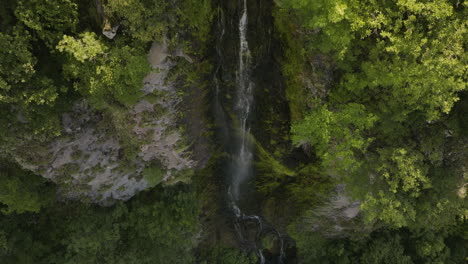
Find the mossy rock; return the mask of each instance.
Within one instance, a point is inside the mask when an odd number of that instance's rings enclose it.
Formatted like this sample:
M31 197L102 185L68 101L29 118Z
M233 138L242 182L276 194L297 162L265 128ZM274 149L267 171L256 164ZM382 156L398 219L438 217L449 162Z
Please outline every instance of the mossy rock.
M156 186L156 185L162 181L166 173L159 165L155 164L151 164L151 165L145 168L143 172L143 176L146 181L147 181L149 186L152 187Z

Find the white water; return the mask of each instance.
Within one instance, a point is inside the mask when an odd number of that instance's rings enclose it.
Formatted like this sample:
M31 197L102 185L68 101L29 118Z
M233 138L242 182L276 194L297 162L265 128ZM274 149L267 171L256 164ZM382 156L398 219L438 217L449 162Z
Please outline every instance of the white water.
M239 52L239 60L237 76L237 99L235 107L239 123L239 148L234 159L235 168L233 173L231 186L233 198L236 200L240 200L240 192L241 186L248 178L251 174L253 154L252 152L251 145L248 140L248 136L250 132L250 128L248 122L253 102L253 84L250 80L250 58L251 58L247 36L248 17L246 0L244 0L242 14L239 23L239 41L240 45Z
M253 92L254 86L251 80L251 54L247 37L248 19L247 0L243 0L243 4L240 18L238 26L239 32L239 47L237 77L237 85L235 111L239 127L239 131L236 144L236 149L233 153L231 183L229 187L228 194L230 201L230 206L236 218L235 228L241 241L247 240L242 229L243 222L253 222L257 225L256 230L255 245L256 253L259 259L260 264L265 264L265 258L262 252L261 246L257 244L261 241L261 237L264 226L262 218L256 215L245 215L237 204L242 197L242 187L252 175L253 159L253 152L250 137L250 131L249 120L253 106L254 100ZM284 256L283 247L283 241L279 232L275 230L280 241L280 255L278 258L278 263L283 263ZM216 87L216 95L218 96L218 87ZM221 33L224 34L224 27Z
M231 206L235 214L238 221L235 227L241 240L245 239L240 227L240 222L248 220L256 222L258 226L257 231L256 240L259 239L262 229L262 221L260 217L255 215L245 215L240 209L236 203L240 199L241 193L241 186L248 179L251 174L253 157L252 148L248 138L250 133L250 128L248 123L253 102L253 84L250 80L250 63L251 57L247 35L248 17L247 0L243 0L243 7L239 23L239 60L237 76L237 101L235 107L239 124L239 147L236 158L234 156L234 163L235 167L233 171L232 182L229 190L231 198ZM260 248L257 248L256 252L259 258L261 264L265 264L265 259Z

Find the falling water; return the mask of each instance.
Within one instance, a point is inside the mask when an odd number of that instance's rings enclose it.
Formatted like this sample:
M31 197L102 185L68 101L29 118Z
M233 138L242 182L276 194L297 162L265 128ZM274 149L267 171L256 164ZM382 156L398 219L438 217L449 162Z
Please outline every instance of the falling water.
M245 214L241 209L239 204L247 199L246 192L249 180L253 175L253 162L254 156L253 149L252 138L250 133L254 100L253 94L255 86L252 80L252 58L247 36L248 22L248 17L247 0L239 0L242 1L239 20L237 25L239 34L238 42L239 44L236 80L236 89L234 105L235 122L233 122L233 126L229 126L224 110L221 103L220 90L222 82L218 80L223 78L222 74L225 61L224 60L223 38L225 34L229 35L230 32L225 32L225 26L228 22L225 21L225 16L221 10L218 14L218 28L216 54L217 52L218 63L214 73L214 93L215 97L214 110L216 114L216 121L220 128L219 130L224 140L224 144L231 156L229 163L229 180L228 199L229 207L233 213L234 225L239 241L249 249L253 249L256 253L259 259L260 264L266 263L267 261L262 252L262 248L261 241L263 236L268 233L274 233L278 238L280 250L280 255L272 262L277 263L283 263L284 256L283 247L283 241L279 232L270 225L261 216ZM235 127L238 133L233 133L228 129ZM249 236L255 235L254 239Z
M235 107L236 112L240 127L239 128L239 147L235 160L235 168L232 178L231 191L234 199L239 201L240 195L240 187L247 179L251 174L253 154L248 140L248 136L250 132L250 128L248 122L253 102L253 84L250 80L250 60L251 56L247 39L247 28L248 22L247 5L246 0L244 0L243 5L242 14L239 23L239 39L240 41L238 69L237 76L237 101Z
M253 159L252 146L249 141L250 128L248 123L253 103L253 91L254 85L250 79L251 56L247 36L248 17L247 0L243 0L243 5L239 22L239 47L237 79L237 101L235 107L236 112L239 123L239 140L237 156L233 157L235 166L231 180L232 180L229 192L231 199L231 206L236 216L236 220L235 227L238 235L241 240L245 240L241 226L244 221L254 221L257 225L257 230L255 239L257 243L260 239L261 233L263 229L262 225L262 221L260 217L255 215L245 215L238 206L236 202L240 199L241 193L241 185L248 179L252 172L252 161ZM255 248L261 264L265 264L265 258L260 247L255 243Z
M239 22L239 47L237 81L237 101L235 107L236 112L239 123L239 139L237 155L234 158L234 166L232 178L232 182L230 187L231 205L237 219L235 226L240 239L245 240L241 227L242 222L248 220L252 220L256 222L258 226L257 230L256 239L260 237L260 233L262 229L262 224L261 219L257 216L252 216L244 215L236 203L240 198L240 194L241 185L247 180L251 173L253 156L252 147L248 139L250 128L248 123L253 101L253 84L250 80L250 60L251 56L247 39L248 13L246 0L243 0L243 5ZM260 263L265 263L263 254L259 248L255 245L257 253L260 259Z

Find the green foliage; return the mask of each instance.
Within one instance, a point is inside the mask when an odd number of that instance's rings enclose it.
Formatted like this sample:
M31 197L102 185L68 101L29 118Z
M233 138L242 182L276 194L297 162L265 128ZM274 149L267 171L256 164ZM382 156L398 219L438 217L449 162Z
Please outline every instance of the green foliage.
M35 75L36 72L35 67L37 60L31 52L32 48L30 41L31 36L27 32L17 29L12 35L6 34L0 32L0 58L2 62L0 66L0 103L17 103L18 105L39 104L50 104L54 102L58 96L57 89L52 80L45 76L39 76Z
M33 76L34 72L35 59L32 55L30 51L31 48L26 37L21 37L18 32L16 35L11 35L0 33L0 48L2 62L0 70L0 87L2 90L2 96L0 97L2 102L11 102L17 98L5 94L10 91L12 87L25 82ZM13 52L14 49L17 52Z
M378 169L379 173L382 175L389 186L389 191L395 193L401 189L405 192L408 192L410 196L418 197L422 189L430 187L430 182L427 176L427 169L424 165L423 160L424 158L422 154L416 152L410 153L405 149L402 148L391 151L387 149L381 151L380 158L389 161L383 162L382 166Z
M190 35L198 41L206 41L211 28L211 23L213 16L213 12L210 0L179 0L170 2L159 0L155 1L133 0L109 0L105 6L106 14L110 16L111 20L120 21L123 26L123 30L137 40L142 42L161 41L170 34L174 41L180 41L179 34L186 35Z
M416 214L414 206L406 200L400 201L396 195L379 191L377 195L368 194L365 199L361 206L361 209L366 212L366 219L368 223L376 219L382 220L389 225L397 227L407 226L409 223L409 221L414 221L416 217Z
M149 186L153 187L155 186L162 181L165 174L165 171L160 168L160 166L155 165L151 165L153 166L146 167L143 172L144 179L147 181Z
M5 168L0 168L0 203L7 207L5 208L0 208L0 213L7 214L15 213L20 214L26 212L39 212L41 208L49 204L53 198L53 189L49 186L45 185L46 180L27 171L24 171L14 166L10 166Z
M64 35L62 40L58 43L57 48L60 52L66 52L70 54L79 62L83 63L86 61L93 61L97 59L97 57L105 53L107 47L102 43L98 40L96 34L92 32L84 32L79 35L79 39L70 36Z
M375 263L396 264L409 264L413 263L410 256L407 256L404 251L405 250L402 244L398 235L392 236L380 237L371 241L368 245L363 251L360 263L367 264Z
M165 21L168 3L160 0L156 1L126 0L109 0L105 6L105 10L108 15L119 21L122 19L122 24L130 35L143 42L148 42L156 40L161 40L167 32L168 23Z
M376 120L374 115L367 113L364 106L357 104L348 104L343 106L336 112L329 111L326 106L319 106L313 110L310 114L305 117L304 121L296 124L292 127L293 141L296 145L307 143L314 147L319 157L323 159L323 163L326 167L345 172L354 172L360 165L360 160L355 156L365 152L372 139L366 136L365 132L371 128Z
M466 2L419 0L412 1L302 0L278 0L275 16L276 26L284 46L283 73L287 78L290 93L288 97L293 124L291 130L293 142L307 151L309 156L319 158L311 160L287 187L288 197L305 207L289 232L296 240L302 263L463 263L463 255L453 241L466 246L466 239L454 234L466 224L466 207L462 193L466 185L466 146L466 133L461 132L466 122L466 78L468 57L466 51L468 28ZM316 192L336 183L345 183L351 198L361 201L361 215L344 223L338 222L345 238L322 237L320 233L327 234L322 219L310 218L310 212L314 212L323 199L313 196ZM322 56L333 58L332 84L323 94L314 83L329 76L318 76L309 68ZM364 237L359 231L377 229L370 237ZM334 180L328 181L326 176L332 176ZM313 109L305 115L307 108Z
M186 191L181 185L173 188L159 189L151 193L145 193L126 204L120 203L110 208L106 208L70 202L65 204L59 203L54 204L34 216L34 222L27 220L32 216L22 215L0 216L0 258L3 263L112 263L120 264L145 263L194 263L190 251L194 245L194 236L198 231L197 217L199 208L193 192Z
M288 100L290 111L291 121L294 122L301 120L306 111L308 105L307 98L307 92L302 82L303 70L305 63L305 50L303 46L299 35L294 33L297 31L297 27L291 20L291 16L287 10L278 8L279 9L274 10L275 24L281 38L284 50L284 57L281 64L282 68L282 72L285 76L286 85L286 96Z
M392 113L394 119L400 121L408 118L408 114L417 111L423 112L429 120L438 119L442 113L448 113L458 99L456 92L466 89L466 83L463 79L466 72L467 57L463 47L467 32L467 23L463 18L466 13L464 8L447 1L421 1L367 2L352 0L321 1L280 0L280 7L294 9L303 27L317 32L309 36L315 45L308 50L316 48L321 52L333 55L344 72L336 95L343 99L368 100L368 96L373 96L373 104L377 103L380 111Z
M305 232L301 227L297 226L289 229L289 233L293 236L297 244L298 254L302 263L322 263L326 264L331 263L352 263L349 259L349 253L345 249L345 245L342 241L338 241L328 240L316 232Z
M259 159L256 163L256 167L259 171L261 177L258 181L258 189L265 194L273 192L277 188L285 181L287 177L295 177L295 172L282 164L277 160L269 153L256 141L256 149L258 153L258 159Z
M53 47L60 40L61 36L65 33L73 32L75 30L78 19L78 6L75 0L19 0L16 9L15 14L19 20L30 29L34 31L48 46Z
M177 13L180 17L181 23L180 27L188 30L196 40L202 41L203 42L208 40L209 34L211 30L211 23L214 17L214 13L211 0L181 0L176 4L177 8Z
M368 236L356 236L349 238L325 237L312 230L296 229L302 227L299 225L294 227L291 232L297 243L301 263L360 263L364 264L383 263L393 264L394 263L408 264L413 263L463 263L466 250L467 241L466 237L458 236L458 229L466 227L466 224L459 223L459 225L443 231L439 232L430 231L421 233L417 231L413 232L403 229L380 229L373 232Z
M92 33L86 32L81 34L79 39L64 35L63 39L59 43L56 48L60 51L71 55L69 63L64 66L64 72L69 79L74 82L74 86L82 95L87 96L94 102L96 107L101 108L107 103L112 103L112 99L126 106L130 106L136 103L142 95L141 89L143 85L143 77L151 70L145 57L139 51L128 46L117 47L110 49Z
M447 153L456 149L448 135L459 128L448 125L453 115L459 115L459 111L452 110L459 98L460 92L466 89L466 45L467 29L465 4L452 1L404 1L386 2L345 0L327 1L279 0L277 14L283 14L283 18L277 18L279 28L289 24L281 20L288 16L299 29L301 45L285 39L289 49L298 46L304 48L306 63L298 64L303 70L296 70L296 79L306 72L307 61L319 54L324 54L333 58L337 68L334 74L334 85L326 97L316 96L315 100L310 100L306 103L312 106L312 112L292 126L293 141L297 145L305 146L309 144L327 173L339 177L339 181L346 182L354 197L362 201L362 209L368 223L375 223L379 220L390 226L396 227L409 226L415 228L432 220L438 223L438 229L453 222L455 215L462 215L462 207L452 191L441 192L442 185L433 171L447 168L446 181L460 184L460 179L451 170L464 165L448 157ZM315 184L304 180L295 190L306 189ZM453 140L464 142L459 133ZM448 213L452 218L443 218L442 212ZM429 197L437 194L439 202ZM286 65L293 65L290 59L286 59ZM285 53L293 58L298 55Z
M232 248L220 246L216 246L207 251L204 255L200 257L201 259L200 263L203 264L251 264L258 263L258 259L253 253L247 254L239 250Z

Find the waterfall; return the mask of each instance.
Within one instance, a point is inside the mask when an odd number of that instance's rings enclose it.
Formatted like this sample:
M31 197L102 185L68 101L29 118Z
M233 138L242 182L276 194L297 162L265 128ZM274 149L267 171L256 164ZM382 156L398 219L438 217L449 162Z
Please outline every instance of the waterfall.
M239 47L237 79L237 91L236 95L237 99L235 107L236 112L239 123L239 140L237 156L234 161L235 166L231 180L232 182L230 187L231 205L237 219L235 227L240 239L245 240L241 227L242 222L247 221L253 221L257 224L257 228L255 246L257 255L258 255L260 264L265 264L265 258L260 247L256 244L260 239L263 228L261 217L254 215L245 215L235 203L241 198L241 185L251 176L253 155L252 150L252 146L248 138L250 133L249 119L252 106L254 102L253 93L254 84L250 79L251 56L249 48L249 44L247 38L248 14L247 5L247 0L243 0L243 5L239 22Z
M232 179L231 190L234 200L240 200L240 187L248 178L251 174L252 160L253 158L252 147L248 140L248 136L250 132L250 128L248 123L253 101L253 84L250 80L250 60L251 56L247 39L247 28L248 22L247 5L246 0L244 0L242 12L239 23L239 58L237 76L237 91L236 95L237 99L235 109L239 123L239 136L238 149L234 164L235 164Z
M228 188L227 192L228 206L232 214L234 227L240 243L247 250L255 250L260 264L271 263L282 263L285 258L283 250L283 240L281 234L272 226L260 216L245 214L239 205L249 200L248 183L253 176L254 146L252 142L251 130L252 114L254 106L254 93L255 85L252 76L253 61L247 35L249 22L247 0L240 0L239 16L237 22L226 19L230 14L224 14L222 9L218 9L216 53L218 63L214 70L214 77L213 81L215 101L213 107L219 134L225 149L230 154L227 163ZM234 68L236 73L234 85L227 76L229 83L235 89L233 105L233 122L230 123L222 103L223 99L220 92L225 86L227 82L223 79L224 71L228 70L228 77ZM265 258L262 251L262 238L267 234L273 234L278 237L280 254L274 260ZM236 53L230 54L228 49L224 49L225 40L231 40L230 36L236 36L236 25L238 30L238 38L231 38L238 41L237 61L230 64L224 64L231 61L231 56L236 56ZM232 26L227 31L225 26Z
M260 238L262 227L261 217L244 215L236 203L240 198L240 192L241 186L250 176L252 168L252 161L253 157L252 148L248 138L250 133L249 120L250 112L252 108L253 100L253 84L250 79L250 61L251 57L247 37L248 15L247 4L247 0L243 0L243 5L239 22L239 48L237 78L237 91L236 95L237 99L235 107L236 112L239 123L239 139L237 155L234 159L235 166L233 172L230 189L231 202L231 206L236 216L237 220L235 226L240 239L245 241L241 227L242 221L251 220L256 222L258 226L256 240ZM265 259L260 248L255 245L257 253L261 264L265 263Z

